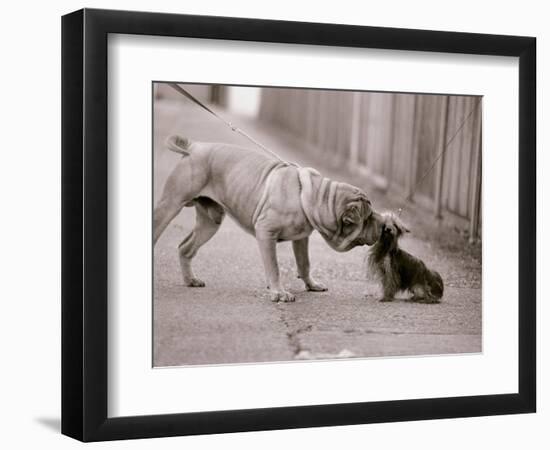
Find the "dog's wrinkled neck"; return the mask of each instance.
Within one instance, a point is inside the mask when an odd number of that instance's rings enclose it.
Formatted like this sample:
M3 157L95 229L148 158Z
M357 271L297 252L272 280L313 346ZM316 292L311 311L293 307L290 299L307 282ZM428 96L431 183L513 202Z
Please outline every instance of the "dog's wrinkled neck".
M364 230L368 223L370 207L366 194L358 188L348 184L331 180L320 175L316 170L309 168L298 168L298 174L301 188L300 195L302 210L313 228L318 231L331 248L339 252L345 252L359 245L371 244L373 240ZM353 209L354 214L350 214L351 219L344 223L344 215ZM374 226L371 221L369 226Z
M303 211L313 228L317 230L326 241L330 243L331 238L337 231L337 224L335 220L335 207L336 185L330 180L321 176L316 170L309 168L300 168L298 171L300 186L300 198ZM323 206L327 210L327 214L322 214Z

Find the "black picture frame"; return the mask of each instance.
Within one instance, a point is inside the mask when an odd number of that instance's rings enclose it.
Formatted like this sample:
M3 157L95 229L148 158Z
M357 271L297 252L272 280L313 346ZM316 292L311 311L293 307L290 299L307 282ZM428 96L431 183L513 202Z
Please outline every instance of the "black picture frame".
M62 433L83 441L93 441L308 427L464 417L536 412L536 42L536 38L511 36L248 19L85 9L62 17ZM518 293L519 323L519 392L493 395L287 407L107 418L108 381L107 376L107 236L107 38L109 33L336 46L519 57L519 289Z

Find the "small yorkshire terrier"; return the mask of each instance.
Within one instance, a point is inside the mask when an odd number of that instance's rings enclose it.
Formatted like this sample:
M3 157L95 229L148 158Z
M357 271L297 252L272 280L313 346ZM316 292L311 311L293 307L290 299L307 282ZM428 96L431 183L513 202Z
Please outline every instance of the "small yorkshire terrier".
M398 241L402 234L410 231L394 213L384 213L380 237L371 249L368 258L368 264L370 271L378 281L382 284L383 296L380 301L388 302L393 300L395 295L399 291L408 291L413 294L412 301L423 303L438 303L443 295L444 285L439 273L426 267L423 261L399 248Z

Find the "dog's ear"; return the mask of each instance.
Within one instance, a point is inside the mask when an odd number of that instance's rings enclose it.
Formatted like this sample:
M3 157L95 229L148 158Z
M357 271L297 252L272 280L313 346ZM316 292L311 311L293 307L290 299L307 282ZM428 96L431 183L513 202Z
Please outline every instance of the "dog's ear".
M400 234L407 233L411 232L410 231L409 227L400 219L399 218L394 216L394 221L395 225L398 230Z

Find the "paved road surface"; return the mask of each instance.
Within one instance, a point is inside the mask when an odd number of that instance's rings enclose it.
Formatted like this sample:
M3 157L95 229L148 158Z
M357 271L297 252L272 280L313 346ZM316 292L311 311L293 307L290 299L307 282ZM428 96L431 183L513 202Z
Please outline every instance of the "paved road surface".
M193 227L195 210L186 207L166 230L155 248L154 291L154 364L158 366L274 361L305 359L481 352L481 320L480 251L465 248L465 239L451 230L432 232L419 217L411 216L414 234L402 240L404 247L440 271L447 286L442 304L426 305L399 300L391 303L379 303L375 297L376 287L365 281L365 248L358 248L343 254L332 251L315 231L310 241L313 276L328 286L329 292L317 293L305 292L301 281L296 278L291 243L281 243L278 248L281 273L284 283L297 296L296 303L271 303L264 289L264 274L255 240L240 229L230 218L226 218L220 230L200 251L194 262L195 273L208 284L203 288L188 288L183 285L178 264L176 247ZM231 142L253 147L254 146L196 107L164 99L156 104L154 130L155 158L155 201L159 197L165 178L180 157L164 149L162 143L169 134L177 132L196 140ZM288 159L317 167L330 178L351 180L344 171L323 167L322 161L313 161L302 154L291 153L297 143L290 137L260 124L237 118L234 123L246 126L247 131ZM374 206L380 209L390 208L392 200L374 192Z

